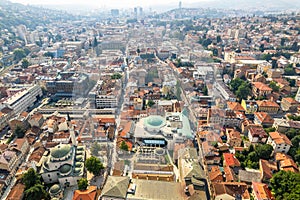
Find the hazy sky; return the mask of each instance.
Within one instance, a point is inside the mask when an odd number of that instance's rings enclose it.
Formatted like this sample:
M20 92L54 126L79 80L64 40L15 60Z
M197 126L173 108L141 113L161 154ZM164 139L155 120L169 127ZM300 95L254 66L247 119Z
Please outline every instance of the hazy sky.
M150 6L155 5L174 3L178 4L180 0L11 0L12 2L16 2L26 4L39 4L37 5L46 4L50 5L65 4L83 4L88 5L86 4L99 6L116 7L126 7L141 6L146 7ZM185 4L202 1L206 1L204 0L182 0L182 4L184 5Z

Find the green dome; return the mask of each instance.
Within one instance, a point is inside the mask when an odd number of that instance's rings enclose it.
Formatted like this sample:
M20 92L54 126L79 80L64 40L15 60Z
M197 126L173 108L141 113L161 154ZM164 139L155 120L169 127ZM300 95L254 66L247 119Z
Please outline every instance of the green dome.
M79 155L80 156L76 156L76 161L82 161L83 160L83 156Z
M81 151L85 148L83 146L79 146L78 145L77 150Z
M50 191L49 189L50 194L58 194L56 193L60 192L60 185L56 184L55 183L52 187L51 185Z
M76 173L77 174L81 172L81 168L76 167L74 171L74 173Z
M82 167L82 163L80 162L76 162L75 165L77 167Z
M149 126L154 128L158 128L164 125L165 123L165 119L163 117L154 115L155 116L150 116L146 118L145 118L144 122L146 126Z
M60 168L60 172L64 174L68 173L69 171L70 173L71 167L72 169L71 165L67 164L65 164Z
M51 156L54 158L62 158L66 156L71 150L71 146L68 144L61 144L57 146L51 150Z

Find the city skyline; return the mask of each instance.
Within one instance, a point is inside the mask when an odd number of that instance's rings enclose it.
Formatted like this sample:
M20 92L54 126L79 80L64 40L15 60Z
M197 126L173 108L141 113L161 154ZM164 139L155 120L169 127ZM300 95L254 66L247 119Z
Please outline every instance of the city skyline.
M127 0L113 0L108 2L104 0L97 1L95 0L88 0L84 1L80 0L66 0L62 2L63 1L53 0L54 1L47 0L43 1L35 0L12 0L12 2L17 3L21 3L25 5L29 4L30 5L86 5L84 6L92 5L96 5L100 7L104 7L102 6L109 7L124 8L140 6L145 7L155 6L162 5L172 4L172 5L176 4L178 5L180 1L172 0L167 0L163 1L157 0L148 1L144 0L135 1ZM209 0L184 0L186 1L181 1L182 5L187 4L195 3L200 2L207 1Z

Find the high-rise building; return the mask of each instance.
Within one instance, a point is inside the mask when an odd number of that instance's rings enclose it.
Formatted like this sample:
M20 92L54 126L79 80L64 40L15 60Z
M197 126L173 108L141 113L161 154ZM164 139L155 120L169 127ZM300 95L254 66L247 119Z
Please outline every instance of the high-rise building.
M119 15L119 9L111 9L111 15L114 17L118 17Z
M180 0L179 5L179 9L183 8L182 7L182 2Z

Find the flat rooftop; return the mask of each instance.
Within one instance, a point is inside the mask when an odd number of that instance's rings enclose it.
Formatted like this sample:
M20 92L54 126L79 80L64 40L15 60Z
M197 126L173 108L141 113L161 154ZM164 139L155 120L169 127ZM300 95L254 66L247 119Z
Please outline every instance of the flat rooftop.
M183 186L178 182L168 182L160 181L148 180L136 179L132 179L132 184L136 184L136 189L134 194L129 194L127 195L127 199L134 200L149 200L147 199L156 200L181 200L186 199Z

